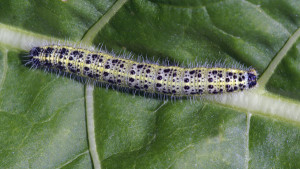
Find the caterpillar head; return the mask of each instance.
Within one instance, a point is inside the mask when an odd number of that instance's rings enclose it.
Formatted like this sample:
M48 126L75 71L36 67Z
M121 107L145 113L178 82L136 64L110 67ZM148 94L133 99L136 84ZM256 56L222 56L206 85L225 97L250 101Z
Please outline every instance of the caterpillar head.
M257 73L255 69L250 69L248 72L248 87L251 88L255 87L257 83Z

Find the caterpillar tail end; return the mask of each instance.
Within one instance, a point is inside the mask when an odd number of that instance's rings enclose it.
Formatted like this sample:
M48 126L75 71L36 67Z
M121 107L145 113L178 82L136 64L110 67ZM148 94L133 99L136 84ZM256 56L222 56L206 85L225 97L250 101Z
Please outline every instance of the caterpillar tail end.
M41 48L37 47L33 47L30 51L29 56L28 55L30 62L34 65L39 66L40 62L39 59L34 58L37 57L41 51Z

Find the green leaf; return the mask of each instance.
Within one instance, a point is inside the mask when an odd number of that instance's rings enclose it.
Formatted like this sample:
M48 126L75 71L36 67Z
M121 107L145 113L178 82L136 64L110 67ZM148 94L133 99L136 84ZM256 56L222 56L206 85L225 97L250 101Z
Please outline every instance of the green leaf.
M179 1L159 0L79 1L64 0L60 1L14 1L0 1L0 168L300 168L300 161L300 79L300 0L250 0L246 1L234 0L195 0ZM123 52L137 58L140 54L152 61L168 61L185 65L198 62L219 62L225 65L253 67L260 73L259 87L248 92L214 97L208 96L193 100L180 99L175 101L114 90L88 84L41 70L35 70L25 65L27 52L33 45L41 45L44 41L65 42L66 38L70 44L80 42L84 45L97 46L102 43L108 51Z

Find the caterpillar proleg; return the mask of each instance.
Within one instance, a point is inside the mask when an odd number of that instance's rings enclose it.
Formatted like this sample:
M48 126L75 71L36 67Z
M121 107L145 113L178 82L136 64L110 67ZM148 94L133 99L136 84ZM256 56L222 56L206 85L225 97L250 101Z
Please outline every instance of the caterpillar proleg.
M34 47L30 50L29 61L34 67L43 67L53 69L91 79L97 82L110 84L121 87L129 88L142 91L149 93L155 93L178 97L191 96L197 96L205 94L216 94L236 92L241 91L255 87L257 83L257 72L253 69L246 70L229 68L215 67L196 67L188 68L176 66L167 66L143 62L139 62L125 58L121 58L105 52L73 47L65 45L45 45L47 46Z

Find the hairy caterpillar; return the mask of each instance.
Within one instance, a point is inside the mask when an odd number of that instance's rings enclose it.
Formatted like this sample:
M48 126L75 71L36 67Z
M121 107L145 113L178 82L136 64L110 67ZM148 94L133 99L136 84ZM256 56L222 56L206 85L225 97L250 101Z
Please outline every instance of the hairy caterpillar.
M165 66L143 62L139 62L123 58L116 57L110 54L100 51L95 51L79 48L74 48L70 46L60 45L46 45L48 46L35 47L31 48L29 56L30 60L29 62L35 67L44 67L61 71L83 77L89 78L97 82L112 84L116 86L124 87L144 91L148 93L154 93L163 94L171 96L198 96L204 94L214 94L235 92L251 88L257 85L257 74L254 69L246 70L227 68L214 67L210 68L204 67L186 68L175 66Z

